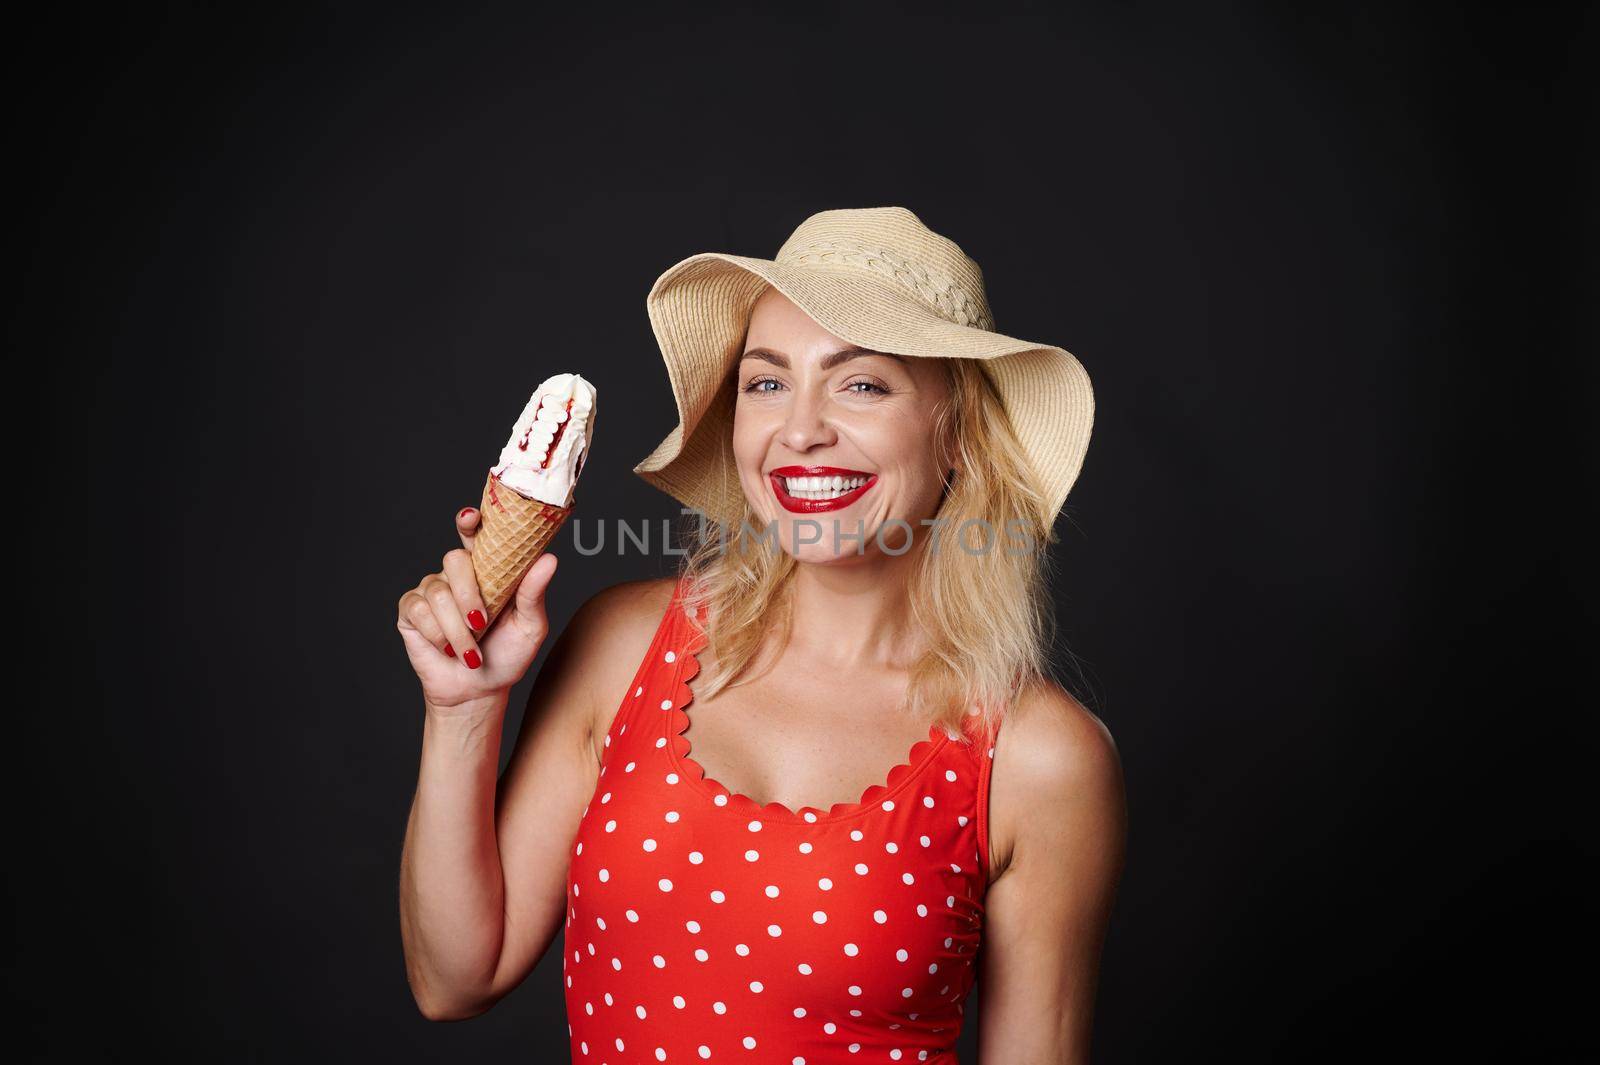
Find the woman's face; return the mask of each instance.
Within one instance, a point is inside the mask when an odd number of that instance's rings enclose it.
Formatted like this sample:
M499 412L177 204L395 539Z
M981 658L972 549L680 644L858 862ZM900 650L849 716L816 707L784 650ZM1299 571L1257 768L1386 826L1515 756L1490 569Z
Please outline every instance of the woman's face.
M950 391L940 366L931 359L865 352L829 333L775 289L769 289L754 306L739 370L733 447L743 489L763 527L775 529L781 549L808 563L880 555L882 546L899 555L907 544L907 527L885 524L900 518L912 532L925 535L921 521L937 512L949 463L939 455L932 431L937 407Z

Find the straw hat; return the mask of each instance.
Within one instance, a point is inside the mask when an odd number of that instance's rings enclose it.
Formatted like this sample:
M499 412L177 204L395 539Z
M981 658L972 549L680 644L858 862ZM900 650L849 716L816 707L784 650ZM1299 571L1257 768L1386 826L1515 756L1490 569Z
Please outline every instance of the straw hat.
M633 472L713 520L731 524L743 513L743 491L733 463L731 443L737 379L731 372L742 353L752 307L770 284L833 335L870 350L916 357L956 357L978 359L1005 406L1014 432L1027 453L1052 516L1060 510L1080 470L1092 430L1093 398L1089 376L1074 356L1062 348L995 333L979 267L954 242L928 229L913 212L902 207L824 210L804 220L771 260L714 252L691 255L658 277L647 298L648 314L667 367L680 422Z

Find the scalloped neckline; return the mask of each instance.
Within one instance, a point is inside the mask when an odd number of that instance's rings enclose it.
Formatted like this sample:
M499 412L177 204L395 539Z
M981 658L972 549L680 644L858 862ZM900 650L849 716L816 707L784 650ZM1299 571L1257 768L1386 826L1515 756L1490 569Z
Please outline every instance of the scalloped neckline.
M916 780L926 766L954 738L935 722L929 726L928 736L913 743L905 758L888 769L880 783L869 784L855 801L837 802L826 809L806 804L795 810L778 801L762 804L752 797L736 791L709 776L702 765L692 758L692 743L685 734L692 723L686 710L695 697L687 682L700 672L698 651L703 648L703 637L690 622L676 593L669 608L679 613L675 630L684 634L675 673L675 700L665 715L664 732L669 761L695 788L713 798L726 794L727 800L722 809L758 819L781 820L804 824L818 824L852 818L868 811L873 805L890 799ZM817 816L807 819L807 811ZM676 750L680 741L684 750Z

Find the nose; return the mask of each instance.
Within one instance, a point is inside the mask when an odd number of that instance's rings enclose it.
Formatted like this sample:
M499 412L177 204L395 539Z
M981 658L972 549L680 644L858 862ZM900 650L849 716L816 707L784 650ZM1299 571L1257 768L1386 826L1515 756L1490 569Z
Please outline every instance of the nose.
M826 396L798 388L787 412L781 434L785 446L799 454L819 445L829 445L836 441L838 435L824 416L827 401Z

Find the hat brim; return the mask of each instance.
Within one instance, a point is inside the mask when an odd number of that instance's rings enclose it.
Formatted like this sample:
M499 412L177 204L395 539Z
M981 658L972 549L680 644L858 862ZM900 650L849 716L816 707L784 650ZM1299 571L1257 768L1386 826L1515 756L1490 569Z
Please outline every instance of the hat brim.
M978 359L1001 397L1014 432L1028 454L1052 516L1060 510L1081 468L1092 429L1094 402L1089 376L1074 355L1064 349L950 321L884 277L856 268L823 264L788 265L765 259L710 252L684 259L659 276L646 299L648 315L667 366L680 421L656 449L633 470L643 479L717 521L734 522L743 511L743 492L730 454L735 382L731 373L742 351L752 306L770 284L836 337L868 349L913 357L950 357Z

